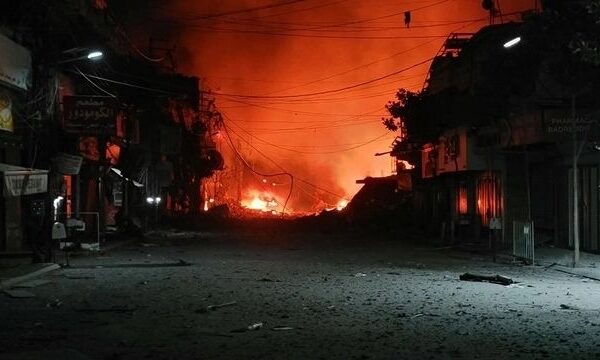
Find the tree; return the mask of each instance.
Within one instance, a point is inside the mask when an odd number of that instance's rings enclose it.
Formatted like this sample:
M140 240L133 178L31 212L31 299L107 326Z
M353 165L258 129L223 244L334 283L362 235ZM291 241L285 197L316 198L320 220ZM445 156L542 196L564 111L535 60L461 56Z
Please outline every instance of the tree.
M427 141L431 138L437 136L437 132L439 128L438 124L434 123L436 118L432 115L432 109L429 105L433 99L426 91L414 92L401 88L396 92L396 100L388 102L386 108L392 117L382 119L385 127L391 131L400 131L399 137L403 141Z
M573 149L572 158L573 177L572 186L573 203L572 218L573 225L572 230L574 250L573 266L577 266L579 261L579 209L578 201L579 197L578 180L578 160L586 141L587 131L579 143L575 129L576 109L576 98L588 103L596 104L596 94L600 72L600 7L600 0L573 0L569 1L547 0L543 2L544 10L538 17L533 19L542 36L538 37L545 49L554 55L549 63L550 68L558 74L564 93L571 93L571 116L573 121L572 140Z

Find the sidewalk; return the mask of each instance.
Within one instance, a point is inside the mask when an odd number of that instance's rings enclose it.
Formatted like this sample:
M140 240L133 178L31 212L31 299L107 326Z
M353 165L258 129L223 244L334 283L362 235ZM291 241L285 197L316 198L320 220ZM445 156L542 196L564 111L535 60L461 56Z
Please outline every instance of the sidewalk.
M38 263L12 264L9 262L4 263L0 262L0 291L8 289L18 284L35 278L48 272L61 268L58 263ZM106 253L131 242L133 238L126 238L118 240L114 240L106 244L102 244L99 251L94 251L82 250L70 253L69 257L77 257L97 255ZM54 260L58 262L62 262L67 259L61 251L56 251Z
M0 290L8 289L8 288L46 273L60 268L59 264L49 263L35 263L33 264L23 264L11 267L0 267Z
M584 277L600 281L600 255L583 252L580 252L580 260L577 268L572 268L573 257L574 251L569 249L545 247L535 249L535 261L537 265L548 267L561 272Z

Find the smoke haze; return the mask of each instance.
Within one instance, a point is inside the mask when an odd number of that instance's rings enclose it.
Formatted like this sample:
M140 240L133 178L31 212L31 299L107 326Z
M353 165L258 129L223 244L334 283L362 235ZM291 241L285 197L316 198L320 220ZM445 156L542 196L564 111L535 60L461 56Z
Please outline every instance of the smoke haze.
M483 9L479 0L390 0L368 1L364 0L246 1L239 0L217 1L172 0L168 7L163 5L156 12L169 21L155 28L158 33L146 36L170 36L178 45L178 71L202 77L204 90L213 91L218 107L224 116L227 132L238 152L263 173L277 173L284 169L307 182L296 182L292 207L307 210L314 206L317 198L332 205L342 197L351 197L358 189L355 180L370 176L390 175L392 170L390 156L375 157L375 153L388 151L396 134L386 132L380 118L387 116L384 106L401 86L416 91L422 87L430 62L410 68L415 64L434 57L450 32L473 32L488 23L488 13ZM519 19L518 15L508 14L533 8L537 3L532 0L499 1L503 16L496 19L495 23ZM233 168L236 155L223 138L219 147L226 155L229 168ZM404 25L404 11L411 10L410 28ZM285 197L286 191L275 189L280 197ZM403 69L408 69L395 75L385 76Z

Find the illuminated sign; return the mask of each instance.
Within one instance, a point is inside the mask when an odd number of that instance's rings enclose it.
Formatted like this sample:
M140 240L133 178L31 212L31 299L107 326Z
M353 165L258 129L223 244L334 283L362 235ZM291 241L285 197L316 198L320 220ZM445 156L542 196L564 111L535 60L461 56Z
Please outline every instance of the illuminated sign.
M570 139L573 135L574 131L579 136L585 135L586 139L591 140L596 140L600 139L600 131L597 120L590 116L586 115L580 115L573 118L570 113L570 110L552 109L543 109L542 114L544 132L547 138L552 139L557 141Z
M111 97L89 96L64 96L63 100L64 112L64 127L65 131L78 134L95 135L114 135L116 130L116 124L117 104L116 99Z
M47 170L30 169L18 166L6 164L0 164L0 171L3 176L3 195L6 197L10 197L33 194L46 192L48 184Z
M0 130L3 130L12 132L14 129L14 123L12 113L12 102L7 92L0 91Z
M0 52L3 56L0 56L0 81L24 90L28 89L31 81L30 77L31 71L31 53L24 47L19 45L8 38L0 34Z

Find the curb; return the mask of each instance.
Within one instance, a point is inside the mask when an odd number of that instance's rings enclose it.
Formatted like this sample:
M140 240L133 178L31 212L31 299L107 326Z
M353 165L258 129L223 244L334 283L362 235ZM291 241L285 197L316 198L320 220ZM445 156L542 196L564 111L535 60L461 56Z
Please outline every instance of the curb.
M33 271L24 275L9 278L0 282L0 289L4 289L9 288L19 283L29 280L33 278L49 272L61 268L58 264L50 263L45 266L39 269Z
M575 268L559 267L555 267L554 270L559 272L564 273L583 278L594 280L596 281L600 281L600 275L596 275L596 273L587 271L586 270L585 268Z

